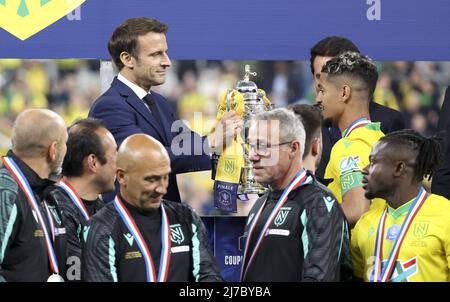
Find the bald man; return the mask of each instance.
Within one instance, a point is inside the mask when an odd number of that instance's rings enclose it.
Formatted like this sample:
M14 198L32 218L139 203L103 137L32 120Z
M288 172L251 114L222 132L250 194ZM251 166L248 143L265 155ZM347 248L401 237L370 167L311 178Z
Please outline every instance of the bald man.
M208 245L207 233L201 220L187 205L161 199L167 192L169 176L171 171L169 155L161 143L146 134L135 134L124 140L118 151L116 176L120 186L120 192L112 203L108 204L92 218L83 255L82 268L82 277L83 281L112 282L168 282L205 281L222 281L218 267Z
M51 175L58 175L61 171L61 166L66 150L67 135L66 126L62 118L57 114L49 110L41 109L23 111L17 118L13 126L12 141L12 148L3 159L0 168L0 281L62 281L58 249L64 229L62 228L60 212L56 204L43 202L47 187L55 183L47 178Z

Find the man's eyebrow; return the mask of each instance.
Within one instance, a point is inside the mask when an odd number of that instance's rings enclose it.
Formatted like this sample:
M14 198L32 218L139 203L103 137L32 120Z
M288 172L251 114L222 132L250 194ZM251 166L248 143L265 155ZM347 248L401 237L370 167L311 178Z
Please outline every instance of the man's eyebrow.
M148 175L143 178L145 179L156 178L161 177L163 176L157 175Z

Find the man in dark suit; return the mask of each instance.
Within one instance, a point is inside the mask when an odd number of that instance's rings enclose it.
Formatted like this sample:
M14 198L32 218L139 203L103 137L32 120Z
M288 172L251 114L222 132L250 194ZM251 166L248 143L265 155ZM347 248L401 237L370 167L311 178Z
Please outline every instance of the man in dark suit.
M345 37L331 36L320 41L310 49L310 65L313 76L316 92L318 92L318 81L320 77L322 66L328 61L339 54L346 51L360 52L356 45ZM380 122L382 132L386 134L398 130L405 129L405 123L401 113L388 107L378 104L372 100L369 104L369 112L371 121ZM332 125L329 120L325 120L322 129L323 148L322 153L322 158L315 175L323 179L325 173L325 169L328 163L333 145L342 137L339 129L336 125Z
M433 177L431 190L433 194L437 194L450 199L450 121L450 86L447 87L444 100L439 117L438 130L441 131L446 130L441 133L442 137L441 146L442 154L444 154L442 163L437 171Z
M160 141L169 153L172 171L169 176L169 186L165 198L172 201L181 201L176 180L176 174L211 169L211 161L209 155L213 148L221 148L223 140L231 137L242 128L242 122L233 111L228 112L221 121L215 131L208 137L201 137L180 121L168 102L163 96L151 91L152 86L164 84L166 69L172 64L167 54L168 48L166 39L167 25L154 19L142 18L133 18L127 20L114 30L108 44L108 50L119 73L105 93L99 97L90 109L89 116L103 120L108 130L113 134L118 146L130 135L138 133L145 133Z

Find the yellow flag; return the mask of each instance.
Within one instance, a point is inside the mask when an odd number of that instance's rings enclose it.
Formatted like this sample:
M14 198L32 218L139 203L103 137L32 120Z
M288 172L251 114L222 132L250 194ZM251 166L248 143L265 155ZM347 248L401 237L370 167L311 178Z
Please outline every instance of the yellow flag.
M87 0L0 0L0 27L4 29L21 40L25 40L35 34L62 18L85 2Z

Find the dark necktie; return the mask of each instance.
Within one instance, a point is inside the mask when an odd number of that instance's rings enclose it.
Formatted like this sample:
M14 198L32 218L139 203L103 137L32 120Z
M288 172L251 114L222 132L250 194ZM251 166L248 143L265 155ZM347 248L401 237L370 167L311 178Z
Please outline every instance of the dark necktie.
M159 125L160 125L161 129L163 129L163 126L161 116L159 112L155 101L151 94L147 94L143 99L143 100L147 105L149 108L151 112L151 113L156 120Z

